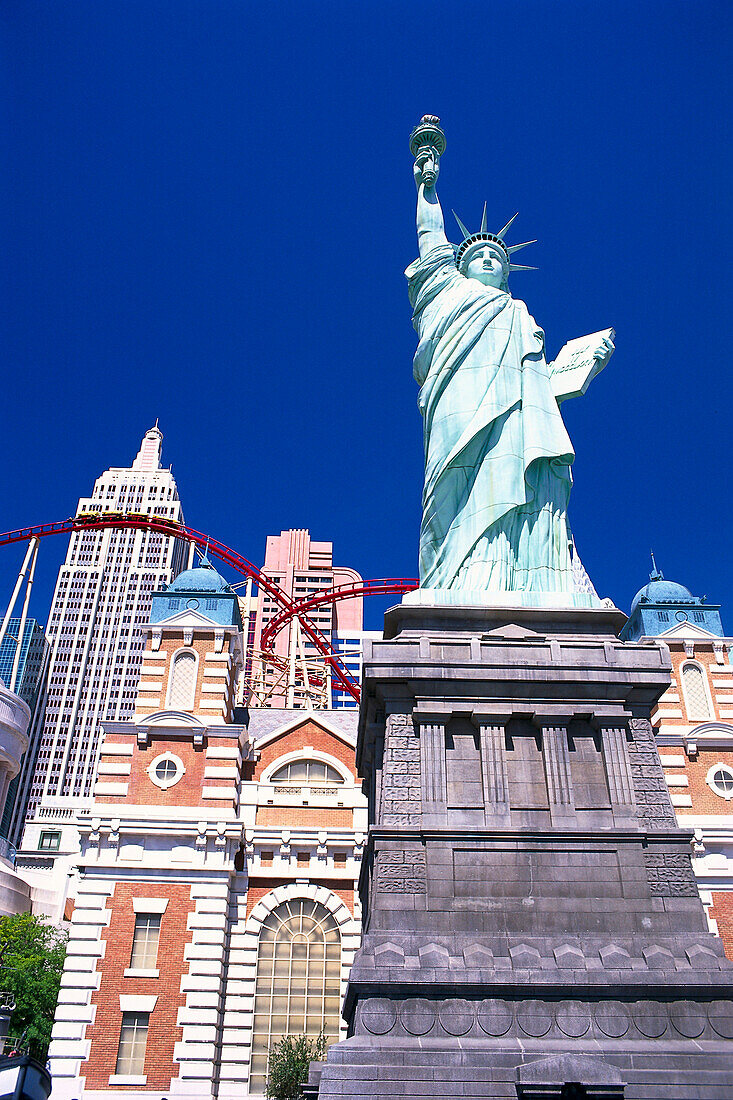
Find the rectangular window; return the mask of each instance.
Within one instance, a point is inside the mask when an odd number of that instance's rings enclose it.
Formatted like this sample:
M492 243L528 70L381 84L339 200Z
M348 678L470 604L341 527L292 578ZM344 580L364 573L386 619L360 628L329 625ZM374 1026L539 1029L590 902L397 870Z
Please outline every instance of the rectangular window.
M58 851L60 847L61 832L57 831L42 831L40 837L38 846L39 850L50 851Z
M156 967L161 921L160 915L138 913L136 917L130 963L130 969L141 969L148 970Z
M168 609L173 610L178 609L179 605L179 600L176 598L170 598L168 602Z
M122 1017L122 1022L116 1067L116 1075L144 1075L145 1056L150 1013L134 1012L123 1012Z
M661 622L669 622L669 613L665 611L658 611L658 617Z
M704 613L700 611L694 611L693 614L694 621L699 622L704 622Z

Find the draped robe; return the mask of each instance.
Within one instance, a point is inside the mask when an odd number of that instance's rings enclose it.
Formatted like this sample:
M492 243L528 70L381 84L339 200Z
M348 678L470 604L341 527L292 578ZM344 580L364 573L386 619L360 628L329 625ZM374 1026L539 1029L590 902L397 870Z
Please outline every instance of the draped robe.
M573 592L567 512L574 455L551 385L542 332L523 304L505 292L465 277L456 269L452 245L439 245L406 270L419 343L414 359L414 376L420 387L418 402L424 421L425 474L420 545L420 588L483 591Z

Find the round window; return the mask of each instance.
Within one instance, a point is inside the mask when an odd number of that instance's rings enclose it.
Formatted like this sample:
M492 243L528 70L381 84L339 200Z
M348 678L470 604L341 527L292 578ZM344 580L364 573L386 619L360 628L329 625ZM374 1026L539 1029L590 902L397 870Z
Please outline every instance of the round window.
M173 779L177 774L178 770L173 760L169 758L165 758L156 765L155 773L158 780L162 782L167 782Z
M190 609L197 609L199 606L199 602L196 598L192 598L187 601L186 607Z
M153 760L147 769L150 780L161 789L166 790L176 784L182 777L185 772L185 768L181 760L176 756L168 752L160 755Z
M713 765L710 769L707 776L707 780L708 784L715 793L726 800L733 798L733 768L721 763Z

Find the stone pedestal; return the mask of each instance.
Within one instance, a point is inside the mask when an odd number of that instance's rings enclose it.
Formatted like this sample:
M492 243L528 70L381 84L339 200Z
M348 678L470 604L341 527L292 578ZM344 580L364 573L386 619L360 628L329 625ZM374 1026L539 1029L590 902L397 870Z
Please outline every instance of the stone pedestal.
M649 722L652 707L669 683L669 652L659 643L617 641L625 617L615 610L401 606L387 612L384 638L366 652L357 762L369 788L371 825L361 884L365 918L363 943L352 970L345 1003L351 1038L331 1048L317 1084L319 1098L521 1097L714 1098L733 1096L733 969L707 926L690 864L689 834L677 828Z

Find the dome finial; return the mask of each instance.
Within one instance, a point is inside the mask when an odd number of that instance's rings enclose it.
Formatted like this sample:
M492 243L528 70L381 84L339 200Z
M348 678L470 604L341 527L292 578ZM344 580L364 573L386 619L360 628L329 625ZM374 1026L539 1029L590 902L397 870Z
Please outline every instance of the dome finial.
M655 581L664 579L663 574L657 567L653 550L650 550L651 559L652 565L652 571L650 574L650 581Z

